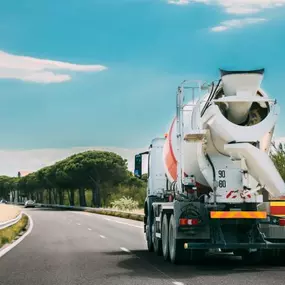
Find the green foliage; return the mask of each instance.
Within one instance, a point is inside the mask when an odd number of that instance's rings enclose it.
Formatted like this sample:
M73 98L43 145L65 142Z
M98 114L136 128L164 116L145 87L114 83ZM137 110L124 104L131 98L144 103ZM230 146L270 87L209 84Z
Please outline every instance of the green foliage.
M282 144L279 144L277 148L274 144L274 149L271 153L271 155L270 155L273 162L278 170L280 174L284 181L285 179L285 152L284 148Z
M148 175L149 174L146 173L142 174L142 175L141 179L146 182L148 181Z
M125 211L129 211L137 209L139 204L138 202L133 200L132 198L128 197L123 197L119 199L112 202L111 201L112 208L119 210Z
M127 161L115 153L100 151L86 151L81 153L73 155L50 166L45 167L24 177L20 178L4 176L0 176L0 198L9 199L9 192L14 197L17 191L21 197L35 200L40 203L71 205L80 206L109 207L111 203L125 196L130 198L137 202L138 206L142 207L145 197L146 184L144 180L137 179L132 173L127 170Z
M21 232L26 230L26 227L28 223L28 218L26 215L22 215L24 216L15 224L7 228L0 230L0 249L4 244L8 243L11 243Z

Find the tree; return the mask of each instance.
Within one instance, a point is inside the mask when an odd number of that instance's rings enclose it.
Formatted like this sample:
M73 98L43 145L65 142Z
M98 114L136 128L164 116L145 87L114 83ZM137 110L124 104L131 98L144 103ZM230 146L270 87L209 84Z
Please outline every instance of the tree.
M91 206L101 207L102 203L106 206L111 203L112 197L122 197L126 194L139 200L140 205L144 199L145 191L145 182L136 178L132 173L127 170L127 161L120 156L112 152L96 151L88 151L79 153L66 158L52 165L43 168L35 172L21 178L4 176L0 176L0 196L8 198L9 193L14 193L17 189L25 198L36 200L41 203L47 202L49 204L57 203L61 204L68 203L73 206L76 204L77 193L78 194L80 206L87 206L86 192L87 193Z
M14 190L15 188L15 184L16 180L11 178L7 176L0 176L0 199L3 198L6 200L8 200L9 196L10 191L11 193L12 191L15 196Z
M116 154L111 152L95 151L87 151L82 153L74 155L65 161L63 168L65 173L72 179L72 185L79 189L80 206L86 206L85 193L86 188L92 188L92 205L99 207L101 206L101 188L102 184L107 184L111 187L119 183L127 178L127 169L126 160L123 160L120 156Z
M270 154L270 156L272 160L280 174L284 181L285 179L285 151L283 145L280 143L277 148L275 144L273 144L273 149Z

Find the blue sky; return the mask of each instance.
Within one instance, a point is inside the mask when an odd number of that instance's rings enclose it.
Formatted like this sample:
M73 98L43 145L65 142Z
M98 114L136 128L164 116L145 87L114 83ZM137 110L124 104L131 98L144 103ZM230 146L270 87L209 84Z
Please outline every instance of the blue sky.
M252 69L264 67L266 71L263 86L273 97L278 99L282 109L281 122L285 120L285 104L283 84L285 77L285 1L253 0L198 0L192 1L182 0L170 3L166 0L42 0L11 0L0 3L0 124L1 132L0 149L20 149L63 148L95 146L112 146L122 148L138 148L146 146L154 136L164 134L175 111L175 94L178 84L186 78L211 80L219 77L219 68L234 69ZM277 135L284 136L285 130L280 122L277 129Z

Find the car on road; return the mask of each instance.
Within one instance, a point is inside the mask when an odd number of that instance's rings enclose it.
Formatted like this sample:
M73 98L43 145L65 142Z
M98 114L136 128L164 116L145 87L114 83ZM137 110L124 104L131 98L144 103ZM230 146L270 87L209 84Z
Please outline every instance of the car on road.
M25 208L30 208L28 207L33 208L34 208L36 204L35 205L35 201L31 200L27 200L24 205Z
M6 200L2 199L1 201L0 199L0 204L8 204L8 202Z

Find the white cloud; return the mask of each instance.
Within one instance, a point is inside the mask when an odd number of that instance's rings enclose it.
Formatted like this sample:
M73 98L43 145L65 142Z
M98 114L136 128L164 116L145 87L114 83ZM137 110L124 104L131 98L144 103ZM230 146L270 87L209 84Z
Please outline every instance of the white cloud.
M217 1L208 1L211 2L216 2L220 5L225 8L226 12L230 14L251 14L259 12L264 9L273 8L279 7L285 5L285 0L219 0Z
M41 83L58 83L66 81L71 80L71 76L65 71L89 72L95 72L102 71L106 69L106 67L101 65L86 65L74 64L66 62L56 61L46 59L42 59L25 56L13 55L0 50L0 78L7 79L16 79L24 81L34 82ZM56 71L66 72L64 74L55 72Z
M111 147L73 147L75 148L57 149L44 149L22 150L0 150L0 175L17 176L17 171L24 171L33 172L43 167L54 164L55 162L63 159L73 154L89 150L98 150L115 152L124 158L128 160L128 169L133 172L134 164L134 158L135 154L145 151L149 148L144 148L130 149ZM143 169L145 173L147 169L147 161L145 158L143 161Z
M200 3L208 4L209 0L168 0L169 5L170 4L179 5L187 5L191 3L191 2Z
M266 19L262 18L246 18L242 19L235 19L222 22L221 22L219 26L216 26L210 29L214 32L220 32L228 30L228 29L239 28L246 26L246 25L255 24L266 21Z
M259 12L264 9L280 7L285 5L285 0L176 0L178 1L173 0L169 0L168 3L170 4L185 5L193 3L202 3L212 5L218 5L224 8L227 13L232 14L251 14Z
M185 5L189 4L189 0L169 0L168 3L170 4L181 5Z

